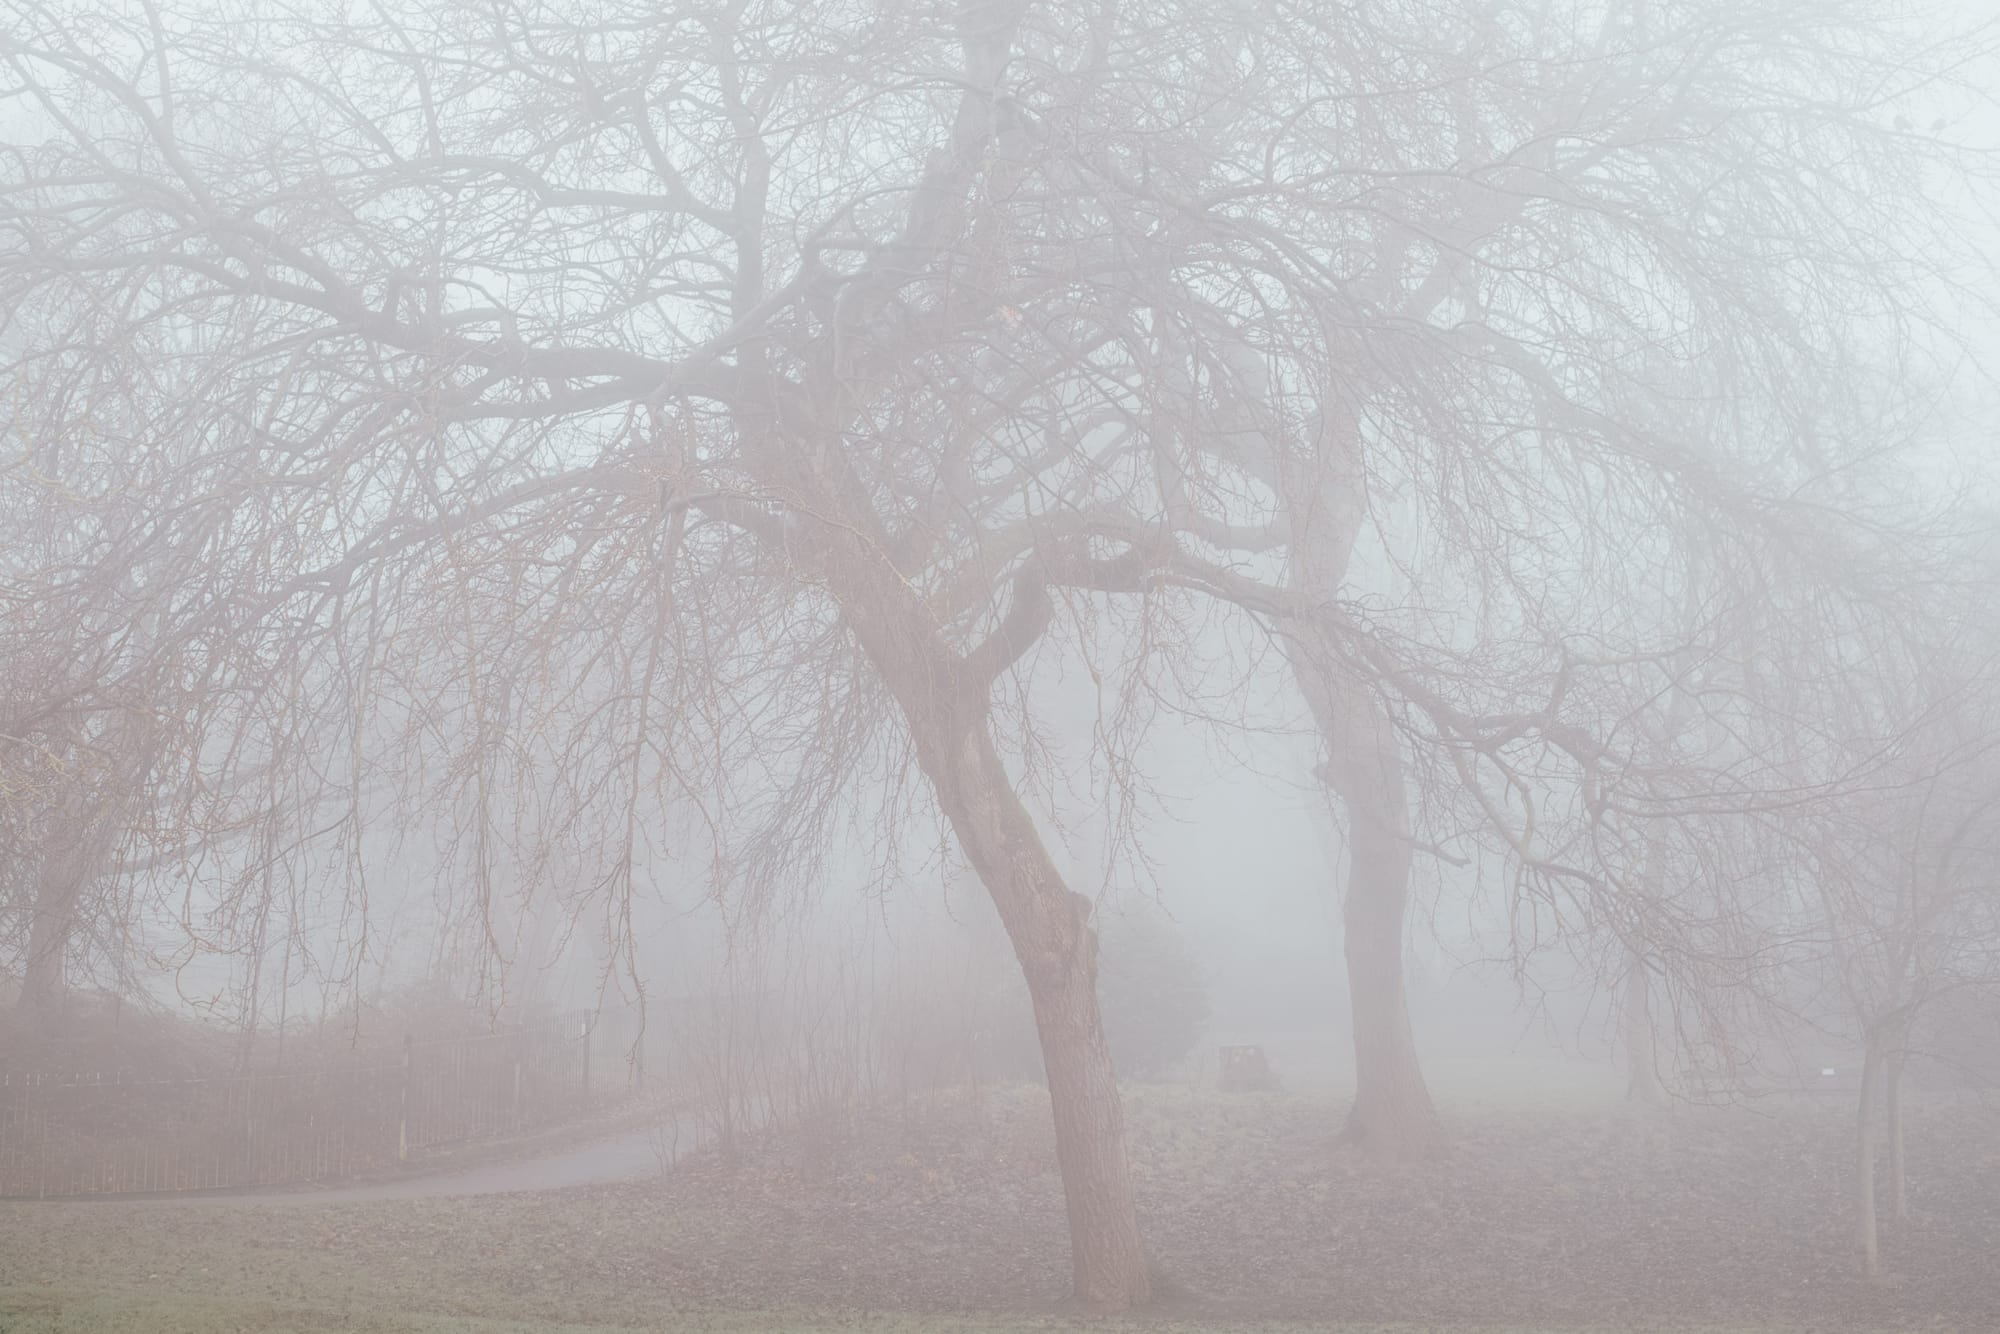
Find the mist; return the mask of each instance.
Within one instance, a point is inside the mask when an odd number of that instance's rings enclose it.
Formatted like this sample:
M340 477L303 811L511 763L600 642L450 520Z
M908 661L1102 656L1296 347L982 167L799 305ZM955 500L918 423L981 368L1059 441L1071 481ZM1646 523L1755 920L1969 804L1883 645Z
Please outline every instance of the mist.
M1832 0L1399 0L714 2L14 0L0 13L0 1330L1171 1329L1994 1329L2000 1317L2000 395L1996 395L2000 28L1982 8Z

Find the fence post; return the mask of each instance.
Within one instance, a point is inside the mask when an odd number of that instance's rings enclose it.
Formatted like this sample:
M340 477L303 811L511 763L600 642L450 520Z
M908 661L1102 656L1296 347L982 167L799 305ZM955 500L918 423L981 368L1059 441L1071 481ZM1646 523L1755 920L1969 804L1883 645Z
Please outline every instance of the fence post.
M36 1092L42 1096L35 1097L32 1104L41 1112L38 1119L39 1145L37 1172L37 1199L45 1198L47 1193L49 1164L48 1159L48 1113L46 1089L38 1087Z
M512 1120L513 1128L518 1131L522 1124L521 1104L522 1066L519 1040L516 1041L512 1070Z
M585 1014L579 1018L579 1036L582 1047L582 1070L581 1091L584 1104L588 1105L590 1090L590 1062L591 1050L589 1016Z
M408 1126L409 1097L412 1065L412 1037L406 1032L400 1067L398 1163L407 1162L409 1145Z

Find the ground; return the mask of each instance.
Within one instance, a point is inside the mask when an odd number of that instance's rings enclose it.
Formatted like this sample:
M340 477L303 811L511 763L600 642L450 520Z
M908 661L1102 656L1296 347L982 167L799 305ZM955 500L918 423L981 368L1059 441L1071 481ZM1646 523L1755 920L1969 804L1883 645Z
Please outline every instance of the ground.
M1869 1285L1851 1276L1846 1227L1847 1109L1804 1101L1634 1120L1602 1109L1448 1108L1452 1152L1418 1167L1377 1168L1334 1143L1339 1103L1322 1097L1220 1094L1151 1087L1128 1094L1142 1221L1167 1291L1162 1311L1135 1323L1148 1330L1293 1328L1506 1330L1577 1329L2000 1329L2000 1104L1927 1102L1911 1128L1913 1220L1884 1237L1891 1280ZM1044 1102L1029 1090L950 1098L748 1143L733 1164L706 1150L657 1180L485 1198L319 1203L145 1201L0 1204L0 1330L480 1331L607 1328L1055 1330L1073 1327L1056 1309L1068 1258Z

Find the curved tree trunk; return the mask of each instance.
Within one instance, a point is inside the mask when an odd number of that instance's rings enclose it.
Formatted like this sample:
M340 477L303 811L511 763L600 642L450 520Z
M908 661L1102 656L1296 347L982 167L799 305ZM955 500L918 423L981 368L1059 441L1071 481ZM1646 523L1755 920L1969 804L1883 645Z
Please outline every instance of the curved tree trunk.
M1097 936L1090 923L1091 901L1068 890L982 726L954 746L948 781L939 785L945 811L961 844L996 904L1029 988L1049 1088L1070 1232L1074 1299L1094 1310L1117 1311L1144 1304L1151 1296L1126 1157L1121 1101L1096 994Z
M1096 993L1097 944L1089 900L1068 890L990 737L984 681L960 678L965 663L947 646L909 587L871 553L850 549L839 593L849 623L906 718L919 761L960 844L995 904L1030 992L1049 1089L1071 1241L1073 1299L1095 1311L1121 1311L1145 1304L1151 1295L1125 1150L1122 1105Z

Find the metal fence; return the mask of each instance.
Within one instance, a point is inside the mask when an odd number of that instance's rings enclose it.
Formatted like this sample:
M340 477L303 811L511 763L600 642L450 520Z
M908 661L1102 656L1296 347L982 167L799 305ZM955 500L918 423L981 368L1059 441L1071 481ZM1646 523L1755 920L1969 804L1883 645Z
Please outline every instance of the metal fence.
M0 1196L42 1197L242 1188L327 1181L382 1171L443 1146L528 1130L578 1111L589 1095L588 1024L579 1016L518 1029L467 1037L405 1042L400 1055L385 1061L226 1077L160 1080L97 1074L0 1074Z

